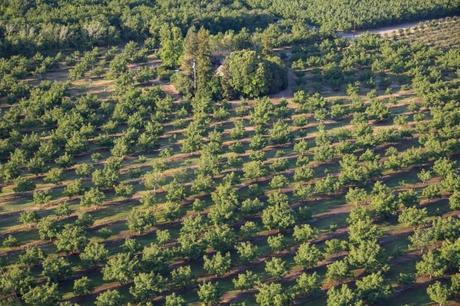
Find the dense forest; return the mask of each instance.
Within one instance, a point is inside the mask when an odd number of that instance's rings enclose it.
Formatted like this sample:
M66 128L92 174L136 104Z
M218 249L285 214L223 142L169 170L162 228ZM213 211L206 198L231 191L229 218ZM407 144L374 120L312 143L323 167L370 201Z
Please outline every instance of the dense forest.
M156 0L4 0L0 4L0 305L61 306L88 305L104 306L127 305L257 305L266 306L311 305L343 306L358 305L456 305L460 303L460 22L460 3L455 0L368 0L358 1L290 0ZM414 25L380 33L375 27L399 24L417 20ZM374 29L376 34L371 34L357 29Z
M204 27L215 33L232 30L239 31L243 28L252 30L269 28L283 32L283 26L288 26L309 24L319 26L326 31L344 30L371 27L384 24L444 16L460 13L460 6L458 0L393 0L379 1L375 0L353 1L294 0L288 2L281 0L214 0L210 1L172 0L149 1L145 0L77 0L73 1L55 0L6 0L0 3L0 27L1 49L4 54L19 52L24 53L60 48L75 48L79 49L87 47L109 45L131 40L142 41L150 37L152 45L158 42L161 26L169 23L179 27L184 34L190 26Z

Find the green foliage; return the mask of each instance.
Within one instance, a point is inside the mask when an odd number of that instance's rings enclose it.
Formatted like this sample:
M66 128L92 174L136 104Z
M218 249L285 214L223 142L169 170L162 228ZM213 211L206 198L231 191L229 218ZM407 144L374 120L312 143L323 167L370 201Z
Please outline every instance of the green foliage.
M248 241L246 242L242 242L238 245L236 247L239 258L244 262L250 261L254 259L256 256L258 251L258 247L250 242Z
M265 271L270 275L275 278L279 278L284 274L286 273L286 266L285 262L281 259L277 257L272 257L271 260L265 262Z
M239 274L238 275L237 277L233 279L233 284L236 290L247 290L253 288L258 281L259 281L259 277L253 272L249 270L248 270L243 273Z
M283 63L279 58L274 56L270 57L263 57L255 51L249 50L243 50L239 51L235 51L229 54L223 63L221 81L224 93L228 98L241 95L247 97L258 97L279 91L287 86L287 78L285 69Z
M294 257L294 260L296 264L301 266L305 269L308 269L314 267L317 263L321 257L321 254L318 248L311 244L307 242L301 243Z
M181 32L178 27L164 24L160 30L160 42L159 57L161 58L164 65L172 68L177 66L180 57L182 53L182 41L183 41Z
M355 293L345 284L343 284L339 287L333 287L327 291L327 305L330 306L341 306L354 305L356 302L356 298Z
M37 286L29 289L28 291L24 293L23 298L26 304L31 305L44 306L56 304L59 300L61 296L58 290L58 285L55 283L45 283L47 284Z
M166 296L165 301L165 305L168 306L180 306L185 305L185 300L181 296L177 295L174 293L171 294Z
M107 250L103 244L97 242L91 241L86 246L83 251L80 255L81 260L92 264L103 261L107 258L108 254Z
M108 290L99 294L96 299L95 304L97 306L114 306L118 305L121 301L121 297L120 293L116 290Z
M128 228L133 231L140 233L154 226L156 222L156 218L155 214L153 210L149 208L133 208L128 216Z
M398 218L398 221L402 224L406 225L407 226L416 226L421 225L426 222L426 219L428 215L426 208L420 209L413 207L408 207L402 211Z
M10 294L14 292L24 292L29 289L33 282L33 278L31 274L30 269L22 265L17 264L1 268L2 277L0 280L0 293L5 294ZM34 289L34 291L39 291L42 289ZM35 295L35 293L31 293L30 295Z
M77 295L85 295L90 293L91 291L91 282L88 277L85 276L75 280L74 283L73 288L73 292Z
M277 283L262 283L257 286L258 293L256 295L256 301L259 305L264 306L281 306L286 305L289 301L289 297L286 293L281 284Z
M440 305L444 305L447 301L450 296L450 294L449 289L444 286L438 281L427 287L427 293L431 300L439 304Z
M138 265L138 261L134 258L132 258L129 254L125 253L119 253L111 257L110 257L103 269L103 279L109 281L117 281L121 283L126 283L133 278L136 269Z
M320 288L320 279L319 275L315 272L312 274L301 273L296 279L295 289L298 294L304 295L308 295L316 293Z
M214 283L208 282L199 285L197 293L200 300L201 301L205 304L209 304L213 303L217 301L218 295L218 290L217 283Z
M172 271L171 274L172 281L179 286L184 287L192 283L192 279L193 275L190 266L180 266Z
M391 291L391 286L385 283L385 281L381 274L382 273L374 273L366 276L361 279L356 281L356 285L358 293L361 299L367 302L372 304L383 300L390 295Z
M208 273L218 275L224 275L229 269L231 265L231 260L230 253L227 253L223 255L222 256L221 252L217 252L216 254L211 257L209 257L205 255L203 258L204 262L203 267Z
M275 204L276 205L271 205L263 210L262 215L262 221L265 226L269 229L284 229L289 227L293 225L295 221L293 213L291 209L286 202Z
M93 271L101 272L103 289L93 302L97 305L146 304L184 305L195 302L194 287L202 304L226 303L230 293L227 281L218 289L216 279L230 275L235 290L245 291L237 304L288 305L317 299L325 305L327 297L318 290L326 287L328 305L384 304L395 281L401 286L413 284L416 276L439 280L428 287L427 294L440 305L459 293L460 225L457 215L460 183L456 157L459 149L458 60L460 56L452 36L460 23L458 17L428 22L388 35L361 34L353 40L335 30L367 27L459 12L451 0L282 1L278 0L216 1L168 0L156 1L22 1L2 1L0 56L0 171L3 256L0 261L0 305L72 305L67 299L85 300L94 287ZM414 270L396 277L386 274L406 252L421 252ZM401 226L414 228L406 246L392 241ZM287 287L284 283L284 274L299 272ZM247 266L263 263L258 274ZM117 281L120 292L107 288ZM327 268L316 267L326 259ZM446 196L452 212L446 211Z
M339 281L351 276L349 264L344 260L337 260L327 266L326 279L330 281Z
M131 286L129 290L130 294L134 296L136 300L143 301L150 297L155 293L161 292L163 288L165 281L161 275L152 273L141 273L137 274L134 278L134 282L133 286Z
M12 247L17 245L18 243L17 239L13 236L12 235L8 235L3 241L2 245L5 247Z
M87 244L87 239L84 230L80 226L76 226L68 224L64 228L63 230L57 233L55 242L56 246L59 251L64 251L74 253L78 252Z
M303 225L298 225L294 226L293 236L296 241L302 242L306 242L316 237L317 231L308 224L301 224Z
M435 277L439 277L443 275L446 269L446 267L442 259L438 255L431 251L429 251L423 255L421 261L417 262L416 267L417 275L425 275L431 278Z
M68 276L71 271L71 266L69 262L63 257L49 256L43 261L42 265L43 269L42 274L46 276L51 280L58 280L64 277L64 276Z

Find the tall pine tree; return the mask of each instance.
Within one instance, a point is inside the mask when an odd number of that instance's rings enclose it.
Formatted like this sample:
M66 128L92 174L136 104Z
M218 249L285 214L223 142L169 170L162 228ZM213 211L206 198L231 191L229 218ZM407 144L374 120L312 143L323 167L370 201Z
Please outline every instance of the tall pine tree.
M212 58L212 54L209 41L210 41L210 34L206 29L202 28L197 32L195 27L191 27L186 36L184 43L184 50L181 61L182 82L190 88L190 92L197 96L208 96L212 95L213 77Z
M160 30L160 43L159 56L165 66L172 68L176 67L179 61L180 57L182 53L183 45L183 40L181 32L179 28L175 26L168 25L164 25Z

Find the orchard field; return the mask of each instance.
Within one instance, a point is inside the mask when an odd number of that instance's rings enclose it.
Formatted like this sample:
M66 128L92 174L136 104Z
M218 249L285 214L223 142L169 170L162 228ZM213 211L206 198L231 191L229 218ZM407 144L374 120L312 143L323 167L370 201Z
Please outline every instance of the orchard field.
M8 1L0 6L0 75L0 305L274 305L458 305L460 301L460 73L459 16L422 22L417 27L385 35L364 34L355 39L339 38L337 31L458 14L454 1L378 1L363 1L351 14L352 2L345 1L331 12L334 1L293 1L288 6L279 1L210 1L196 5L191 1L75 1ZM28 28L28 18L34 21L35 29Z

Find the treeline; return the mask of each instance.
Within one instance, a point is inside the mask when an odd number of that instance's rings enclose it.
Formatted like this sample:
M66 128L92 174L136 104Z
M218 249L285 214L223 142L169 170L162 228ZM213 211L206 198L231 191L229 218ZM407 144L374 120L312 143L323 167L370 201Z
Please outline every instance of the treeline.
M104 0L96 1L86 0L70 1L58 0L48 1L4 0L0 5L0 56L21 53L30 54L40 51L61 48L81 49L101 45L112 45L133 40L140 42L147 39L154 44L159 40L161 26L165 24L173 24L179 27L184 35L191 26L208 28L212 34L247 29L251 32L276 24L281 27L297 25L315 24L328 31L343 30L375 26L394 22L435 17L460 13L458 1L446 0L414 0L406 1L396 0L334 1L315 0L311 1L297 0L287 2L280 0L250 0L238 1L216 0L197 3L190 0L181 1L169 0L156 1L136 0Z
M61 0L45 1L7 0L0 3L0 50L4 55L22 53L61 48L79 49L96 45L111 45L131 40L142 41L148 38L159 39L161 26L165 24L173 24L181 28L184 35L191 25L204 26L210 29L215 33L233 29L238 31L245 27L254 30L258 27L264 28L270 23L274 22L274 16L267 16L264 12L236 2L232 5L229 1L219 0L208 1L198 4L193 1L182 1L166 0L158 2L134 0L127 1L117 0L111 1L107 0L95 1L88 0L68 1Z
M361 28L368 28L400 22L439 17L451 14L456 14L460 13L459 1L443 0L361 0L314 0L310 1L298 0L288 2L281 0L252 0L259 7L270 7L270 10L284 18L294 18L313 22L325 30L349 30Z

